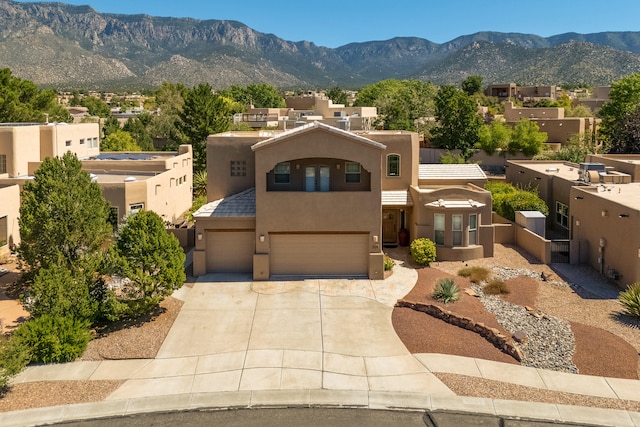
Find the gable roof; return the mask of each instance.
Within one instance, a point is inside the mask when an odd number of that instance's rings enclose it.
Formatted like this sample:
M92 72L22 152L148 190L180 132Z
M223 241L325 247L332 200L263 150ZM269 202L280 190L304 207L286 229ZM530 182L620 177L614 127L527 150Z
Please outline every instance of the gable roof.
M236 194L208 203L197 210L193 215L194 218L232 217L256 217L255 186Z
M319 129L347 138L354 141L383 150L387 148L385 145L347 131L320 122L314 121L314 122L286 131L273 137L257 143L250 148L254 151L259 150L278 143L293 136L299 135Z

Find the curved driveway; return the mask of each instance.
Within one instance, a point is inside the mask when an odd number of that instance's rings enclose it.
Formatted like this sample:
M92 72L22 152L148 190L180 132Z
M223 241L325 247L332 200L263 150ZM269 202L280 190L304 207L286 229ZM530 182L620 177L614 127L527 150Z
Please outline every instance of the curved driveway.
M166 394L253 390L298 390L313 389L415 392L453 396L452 392L410 354L395 333L391 322L392 304L410 290L416 280L416 271L397 266L392 276L385 281L333 279L251 282L238 275L211 275L200 278L193 288L183 292L184 304L156 358L133 367L128 380L109 399L133 398Z

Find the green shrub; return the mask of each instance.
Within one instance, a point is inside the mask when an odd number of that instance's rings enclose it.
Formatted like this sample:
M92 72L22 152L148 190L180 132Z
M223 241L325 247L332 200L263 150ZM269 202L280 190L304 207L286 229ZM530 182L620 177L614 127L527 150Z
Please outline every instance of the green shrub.
M484 286L483 291L486 294L490 295L509 294L510 292L505 282L498 280L491 280L488 284Z
M458 286L454 283L453 279L447 278L438 280L437 282L432 295L434 299L441 301L446 304L447 303L454 302L459 299L459 290Z
M14 333L15 337L22 346L30 349L30 362L41 363L60 363L74 360L82 354L91 338L88 321L75 319L70 317L54 317L47 314L40 317L31 319L20 326Z
M629 285L626 291L622 292L619 296L619 301L622 305L628 314L634 317L640 318L640 283L634 283L636 284Z
M385 254L384 259L384 270L387 271L391 270L394 266L395 265L392 259Z
M489 276L489 272L486 268L477 266L471 267L466 267L458 271L459 276L468 278L473 283L480 283L486 281Z
M0 335L0 397L7 389L10 379L24 369L29 362L30 358L30 352L19 340L13 337L4 336Z
M549 210L547 204L538 195L536 190L516 188L510 184L495 181L486 183L484 188L492 193L492 209L499 215L511 221L515 221L515 211L541 211L545 216L549 214Z
M417 264L427 266L432 262L436 260L436 246L434 242L429 239L425 238L420 238L413 240L410 246L410 250L412 258Z
M207 203L207 196L205 195L199 195L201 196L196 196L193 201L192 206L188 211L186 215L187 220L189 221L193 221L193 214L201 207Z

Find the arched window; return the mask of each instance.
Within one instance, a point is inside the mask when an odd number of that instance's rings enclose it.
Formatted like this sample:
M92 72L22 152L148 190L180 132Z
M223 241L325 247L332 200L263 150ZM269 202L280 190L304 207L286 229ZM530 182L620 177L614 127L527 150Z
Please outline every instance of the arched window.
M387 157L387 168L386 177L400 177L400 155L396 154L388 154Z

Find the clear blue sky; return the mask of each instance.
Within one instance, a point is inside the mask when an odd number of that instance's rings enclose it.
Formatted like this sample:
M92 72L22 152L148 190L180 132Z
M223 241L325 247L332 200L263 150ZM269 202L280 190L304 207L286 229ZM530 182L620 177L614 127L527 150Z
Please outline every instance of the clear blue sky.
M512 32L536 34L544 37L568 32L589 33L608 31L640 31L640 0L584 0L574 1L562 0L514 1L491 2L472 0L451 0L435 1L423 0L319 1L188 0L63 0L65 4L90 5L99 12L108 13L137 14L142 13L154 16L189 17L199 19L237 20L262 33L272 33L285 40L294 41L307 40L321 46L336 47L353 42L385 40L398 36L415 36L439 43L448 41L456 37L482 31Z

